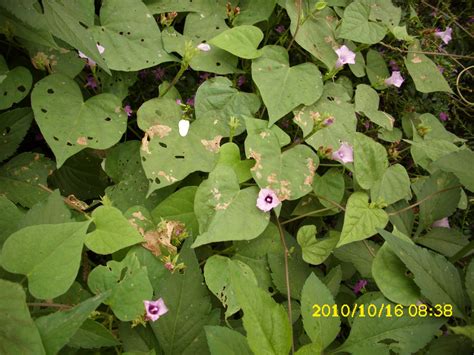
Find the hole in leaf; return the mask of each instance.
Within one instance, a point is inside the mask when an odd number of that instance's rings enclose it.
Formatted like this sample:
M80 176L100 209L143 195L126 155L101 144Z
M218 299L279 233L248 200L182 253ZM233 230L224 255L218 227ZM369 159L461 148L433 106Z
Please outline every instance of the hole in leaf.
M215 27L216 30L220 30L220 27L218 26Z
M53 138L55 141L59 141L59 139L55 136L53 136Z
M79 24L86 29L88 29L88 26L82 22L80 21L79 20Z
M156 184L160 184L160 180L157 176L154 180Z
M273 293L274 291L273 287L269 287L268 290L270 293Z
M127 31L127 35L130 35L132 33L128 32Z
M21 84L18 88L17 86L17 90L21 92L25 92L26 91L26 87L22 85Z
M108 122L112 120L111 119L110 117L106 117L105 120L106 121Z
M146 162L146 158L144 157L142 157L142 161L145 162Z
M47 110L45 108L41 108L41 112L46 113L47 113Z
M4 136L10 133L11 129L10 127L5 127L5 128L2 134Z
M175 156L176 159L184 159L184 156L180 155Z
M122 35L125 33L122 31L120 31L119 34Z
M68 141L67 143L66 141L66 145L69 146L73 146L73 144L72 143Z
M6 90L3 95L3 96L7 96L8 92Z
M54 92L54 90L50 88L50 89L47 90L48 95L49 94L53 94Z
M159 145L164 148L167 148L167 145L164 143L163 142L159 142Z
M92 140L93 138L94 137L89 137L91 136L87 137L88 140Z
M216 62L216 66L221 66L221 63L220 62Z
M145 42L144 41L143 37L142 39L140 39L141 42Z

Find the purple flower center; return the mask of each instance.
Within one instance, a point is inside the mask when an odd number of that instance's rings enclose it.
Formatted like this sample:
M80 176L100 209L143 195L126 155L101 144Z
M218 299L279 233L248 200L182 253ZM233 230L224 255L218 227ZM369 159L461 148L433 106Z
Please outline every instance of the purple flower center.
M271 203L273 202L273 197L269 195L265 197L265 202L270 204Z
M338 156L342 159L344 157L344 153L342 151L338 151L340 152L337 152Z
M148 309L148 311L149 313L155 315L153 314L158 314L159 312L159 307L152 305L150 305Z

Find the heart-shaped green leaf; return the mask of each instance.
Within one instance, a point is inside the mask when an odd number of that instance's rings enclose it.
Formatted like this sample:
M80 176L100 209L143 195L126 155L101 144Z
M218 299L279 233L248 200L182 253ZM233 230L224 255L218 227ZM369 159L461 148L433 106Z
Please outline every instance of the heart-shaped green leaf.
M261 93L263 101L267 107L271 124L273 124L300 104L310 105L320 98L322 94L323 86L321 74L317 67L311 63L306 63L290 67L289 62L289 56L285 48L278 46L266 46L261 49L262 56L252 61L252 77Z
M11 156L16 150L22 141L30 126L33 117L31 109L27 108L21 108L8 111L0 115L0 162Z
M14 104L19 102L28 95L32 85L32 76L28 69L20 66L13 69L9 70L3 56L0 56L0 110L8 109Z
M376 142L371 138L361 133L356 133L354 143L354 162L355 176L360 186L365 189L369 189L378 181L382 178L388 167L387 153L384 146Z
M67 291L76 278L80 263L82 250L86 232L90 221L69 223L37 225L24 228L11 235L4 244L2 250L2 265L7 271L27 275L29 282L29 291L35 297L41 299L50 299L61 295Z
M253 59L259 57L261 54L257 48L264 36L263 32L258 27L246 25L243 25L226 30L210 40L209 43L229 52L239 57L246 59Z
M109 94L96 95L84 102L79 86L71 79L61 74L54 74L48 76L37 83L32 93L32 106L36 120L42 133L55 155L59 168L67 158L86 148L105 149L110 147L119 141L126 129L126 116L122 110L120 101L116 96Z
M92 31L96 40L105 48L104 53L102 54L110 69L124 71L134 71L154 66L163 62L176 60L175 58L166 53L162 46L160 31L154 18L142 1L138 0L126 0L128 1L111 2L107 1L102 3L100 14L100 26L93 27Z
M258 210L256 206L258 190L255 186L240 190L239 183L236 174L232 168L224 165L218 165L210 174L208 179L202 183L197 190L194 204L194 208L199 224L200 235L196 239L192 247L196 247L205 244L213 242L232 240L249 240L257 237L264 231L269 221L269 214ZM230 230L234 231L231 233L227 232ZM247 221L243 225L242 221Z
M366 239L377 233L377 228L384 228L388 221L388 214L382 209L370 206L368 200L368 195L362 192L354 192L349 198L347 202L343 228L341 234L337 247L353 242Z
M96 229L87 235L85 243L88 248L98 254L111 254L121 249L144 241L143 237L138 232L128 221L117 208L109 206L101 206L93 211L92 216Z
M372 7L369 0L359 0L349 4L345 9L341 27L340 26L339 37L355 41L356 42L368 44L373 44L377 43L383 39L387 31L383 25L369 19L371 17Z
M255 164L251 170L252 175L260 188L270 188L275 192L281 201L298 199L311 191L315 172L319 164L319 159L312 149L303 145L299 145L282 153L276 136L270 129L266 129L257 134L253 134L248 136L245 142L246 156L255 160Z
M174 100L167 98L157 98L145 102L138 111L138 125L145 133L140 151L143 167L150 183L149 194L155 190L172 184L183 179L192 172L197 171L210 172L214 166L218 155L220 141L222 137L209 120L197 120L192 123L186 136L182 137L178 131L178 123L181 117L181 110Z
M316 226L312 225L305 225L298 230L297 237L297 242L301 247L303 260L309 264L318 265L325 261L337 244L339 237L339 233L333 232L331 231L329 237L322 239L316 239Z

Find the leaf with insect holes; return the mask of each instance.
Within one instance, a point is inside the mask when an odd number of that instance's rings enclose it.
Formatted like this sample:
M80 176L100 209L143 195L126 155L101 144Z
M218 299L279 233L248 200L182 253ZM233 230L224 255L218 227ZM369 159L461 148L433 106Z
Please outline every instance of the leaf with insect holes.
M127 116L122 110L122 104L116 96L109 94L100 94L93 97L84 102L80 89L76 82L61 74L54 74L46 77L36 84L31 95L32 105L36 120L44 137L55 155L59 167L71 156L86 148L101 149L109 148L119 141L127 127Z
M4 60L3 56L0 56L0 93L1 97L0 104L0 110L8 109L14 104L19 102L28 95L32 85L32 75L27 68L19 66L9 70L5 60Z

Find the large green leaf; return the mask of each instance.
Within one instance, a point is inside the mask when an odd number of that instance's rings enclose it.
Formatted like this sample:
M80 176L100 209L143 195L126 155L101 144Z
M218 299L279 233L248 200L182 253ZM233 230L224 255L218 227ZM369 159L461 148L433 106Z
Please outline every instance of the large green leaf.
M76 331L69 341L68 344L69 347L77 348L94 349L92 348L110 347L120 345L120 343L112 333L102 324L97 322L90 319L86 319L79 329Z
M383 176L370 188L371 200L377 203L382 203L390 205L402 199L410 199L412 195L410 187L411 186L408 174L405 168L401 164L396 164L391 166L385 171Z
M252 351L257 354L286 354L290 351L292 331L284 308L279 304L275 302L267 292L254 285L249 284L246 277L240 273L240 269L236 264L231 264L231 284L233 285L238 302L244 313L243 320L243 324L247 334L247 340Z
M316 226L312 225L305 225L298 230L297 237L297 242L301 247L303 260L309 264L318 265L325 261L335 247L339 239L339 233L332 231L330 232L328 237L323 239L316 239Z
M122 112L120 100L116 96L109 94L96 95L84 102L79 86L71 79L61 74L54 74L48 76L37 83L32 93L32 106L36 120L42 133L55 155L59 167L71 156L86 148L105 149L117 143L126 130L126 115Z
M209 325L219 325L219 312L211 311L211 302L194 251L189 247L190 241L186 241L180 253L180 261L186 264L184 272L167 273L153 284L156 296L163 298L169 312L151 325L154 332L165 354L207 354L208 350L204 326Z
M276 0L240 0L239 3L240 13L234 20L234 25L244 25L242 24L250 25L267 20L273 12L276 4Z
M328 208L332 208L339 212L332 202L341 203L344 196L345 186L344 177L340 170L335 168L330 168L324 175L320 176L317 174L315 174L313 185L313 192L318 196L322 196L318 199L322 205Z
M463 234L462 230L456 230L448 228L436 227L431 229L428 233L422 236L415 239L416 243L431 249L448 257L452 257L453 256L469 243L469 238L467 235Z
M3 56L0 56L0 94L2 98L0 102L0 110L8 109L14 104L19 102L28 95L32 85L32 76L28 69L20 66L13 69L9 70Z
M274 133L270 130L266 129L257 134L249 134L245 142L246 157L255 159L255 164L251 170L252 175L260 188L269 188L273 190L281 201L298 199L311 191L315 172L319 164L319 159L312 149L304 145L299 145L281 153L278 139Z
M138 111L138 125L145 133L140 152L145 173L150 182L149 193L157 189L168 186L183 179L192 172L197 171L210 172L213 168L218 155L220 141L222 136L209 120L196 120L190 126L188 134L184 137L180 136L178 129L178 123L181 117L181 111L180 106L176 104L175 100L167 98L159 98L146 101Z
M40 335L37 328L30 315L26 302L26 296L24 290L19 284L0 279L0 353L5 354L34 354L43 355L45 352Z
M237 302L233 286L230 281L231 276L230 271L230 266L231 260L225 257L217 255L214 255L207 259L204 269L204 275L207 286L220 301L226 309L225 316L227 318L239 311L240 307ZM250 267L241 261L233 261L240 269L240 273L244 274L247 278L247 281L257 285L257 280Z
M247 25L243 25L226 30L210 40L209 43L229 52L236 56L246 59L253 59L258 57L262 54L257 49L264 36L263 32L258 27Z
M299 18L296 3L292 0L286 0L286 9L291 21L290 30L297 43L322 62L329 69L334 68L337 57L333 47L337 45L335 30L338 23L334 11L328 7L321 11L314 12L306 15L304 22ZM317 1L313 0L309 2L313 6ZM298 18L300 22L298 27ZM296 34L296 28L299 28Z
M273 124L300 104L310 105L320 98L322 94L323 85L320 72L314 64L310 63L305 63L291 67L289 63L289 56L287 51L283 47L277 46L266 46L261 49L262 55L252 62L252 77L261 93L263 101L267 108L270 120L270 124Z
M346 211L344 219L344 223L339 242L338 242L337 247L356 241L367 239L377 233L377 228L384 228L388 222L388 215L384 210L370 205L368 201L368 196L363 192L354 192L349 198L346 207Z
M312 273L306 281L302 291L301 310L304 328L306 333L312 341L314 345L313 351L320 353L331 344L336 337L340 330L340 321L339 317L325 317L321 316L317 317L313 317L315 310L312 305L316 305L320 308L328 306L332 309L335 304L334 298L329 290L322 281L321 281Z
M416 304L420 299L420 292L413 280L406 275L406 268L402 261L391 250L387 244L384 244L377 253L372 264L372 275L378 287L384 295L387 298L393 302L407 306L411 304Z
M19 229L24 227L45 224L58 224L72 222L70 210L66 205L63 198L60 194L58 190L56 190L50 194L47 199L36 204L29 210L27 212L24 217L18 225Z
M356 133L354 143L354 171L358 184L365 189L370 189L377 181L381 180L388 167L387 153L384 146L376 142L371 138L361 133Z
M21 108L9 111L8 111L0 115L0 133L1 137L0 142L0 161L2 161L13 155L25 136L30 126L33 117L31 109L27 108Z
M3 244L8 237L14 232L18 229L18 225L22 219L23 219L24 215L16 205L4 196L0 196L0 209L2 213L0 216L0 252ZM0 266L1 264L1 252L0 254Z
M204 82L198 89L196 93L195 104L195 112L197 120L205 120L215 127L221 136L229 136L230 132L229 119L234 117L240 120L240 126L236 129L235 136L244 131L244 118L248 116L252 117L258 110L261 104L258 96L252 93L248 93L242 92L232 87L232 82L228 79L224 77L215 77Z
M95 61L101 67L109 73L109 70L107 65L97 49L96 42L91 33L86 28L90 27L84 22L85 29L81 23L81 19L78 16L78 9L72 1L65 2L57 0L45 0L43 3L44 11L48 29L55 36L81 51L88 57ZM93 14L94 10L93 3L89 0L86 12ZM87 3L83 2L81 8Z
M11 235L3 245L2 254L2 265L4 269L10 272L26 275L29 282L29 292L38 299L50 299L58 296L66 292L75 280L80 264L82 250L86 232L90 222L79 222L56 224L37 225L24 228Z
M469 191L474 192L474 175L470 167L474 166L474 152L468 149L464 149L457 152L454 152L444 156L432 163L433 166L447 172L450 172L457 176L460 181Z
M111 289L111 294L103 303L109 305L118 319L125 322L133 320L145 313L143 301L151 299L153 291L148 276L146 266L141 266L135 252L131 251L127 255L121 262L113 261L107 262L107 266L100 265L93 269L88 278L88 285L92 292L96 294L102 294Z
M452 91L447 82L435 64L426 56L422 52L419 41L415 41L409 48L408 54L404 61L409 73L415 84L417 90L423 93L429 93L438 91L442 91L452 93Z
M392 351L398 353L415 353L429 343L438 331L445 319L430 317L411 317L408 313L408 309L404 308L403 316L397 317L393 315L390 319L383 317L363 317L355 316L350 335L342 345L335 350L338 352L349 352L355 354L363 354L374 353L388 355ZM382 297L371 302L378 311L381 307L390 305L393 310L395 306ZM370 305L366 302L365 306Z
M0 193L4 195L12 201L20 204L26 207L31 207L38 202L46 198L49 193L39 185L47 186L47 177L52 173L55 166L52 161L40 154L36 153L21 153L13 158L0 168Z
M373 278L372 273L372 267L375 256L379 249L379 245L374 242L370 241L366 241L364 242L361 241L347 244L334 250L334 255L340 260L347 263L351 263L364 278Z
M251 160L241 160L240 149L238 145L232 142L228 142L221 146L219 155L218 164L228 166L232 168L237 176L239 183L241 183L251 179L252 177L250 170L255 163Z
M110 69L124 71L135 71L154 66L161 63L176 60L163 50L160 31L154 18L141 0L127 0L127 1L111 2L109 1L103 2L100 12L100 26L92 27L92 32L96 41L100 43L105 49L104 53L102 54Z
M376 91L369 86L365 84L358 84L355 96L355 101L356 111L363 113L373 122L378 125L390 131L393 129L394 122L394 118L390 115L382 111L378 111L379 103L379 97Z
M109 206L101 206L92 212L92 219L96 227L94 231L88 234L85 240L85 243L88 248L98 254L111 254L119 250L144 241L144 239L138 232L129 222L117 208Z
M445 257L421 247L409 243L387 232L380 229L379 232L387 242L391 249L403 262L414 275L414 281L419 287L422 294L426 297L434 304L451 304L453 308L453 312L455 316L465 318L465 299L462 284L458 270Z
M384 81L390 76L384 57L377 51L370 48L367 53L367 65L366 67L367 73L370 83L375 89L380 90L386 88L387 86Z
M87 300L67 311L59 311L39 318L35 320L36 325L39 331L47 354L55 354L68 343L69 339L73 336L83 323L98 306L108 297L110 292L108 292L94 297Z
M379 42L384 38L387 31L385 27L370 17L373 17L372 11L373 11L370 0L358 0L349 4L345 9L339 33L339 37L355 41L356 42L367 44L374 44Z
M199 230L200 234L196 239L192 247L194 247L213 242L232 240L247 240L255 238L261 234L267 226L269 221L269 214L258 210L256 204L259 190L255 187L250 187L240 190L238 179L231 167L219 165L199 187L196 193L194 208L199 224ZM247 221L243 225L242 221Z
M219 355L223 354L234 355L251 355L252 353L249 347L246 339L243 335L236 331L225 327L215 326L206 326L205 328L207 340L211 354L212 355Z

